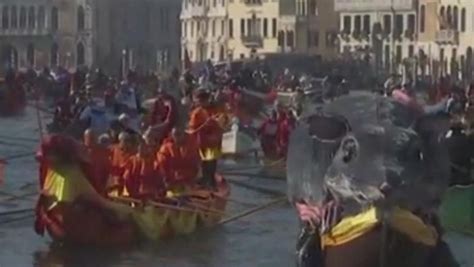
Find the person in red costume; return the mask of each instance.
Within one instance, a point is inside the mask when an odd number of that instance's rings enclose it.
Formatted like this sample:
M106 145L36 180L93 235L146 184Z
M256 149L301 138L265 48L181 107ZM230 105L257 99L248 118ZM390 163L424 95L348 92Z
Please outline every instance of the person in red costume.
M102 195L106 195L106 191L107 181L110 174L111 164L111 151L106 147L98 144L96 136L91 129L87 129L84 133L83 140L85 146L87 150L89 158L95 164L91 164L87 170L87 174L91 177L91 181L93 186L98 193Z
M125 186L129 195L133 198L144 199L156 199L164 196L165 190L162 177L155 165L155 158L150 148L143 141L139 146L138 153L132 156L125 166L124 174Z
M223 134L223 130L220 126L217 117L220 116L212 106L210 100L210 94L204 90L200 90L196 96L196 107L192 110L188 126L188 132L192 134L198 146L202 161L203 183L205 185L213 187L215 186L215 174L217 167L217 161L220 156Z
M117 195L122 195L124 192L124 186L125 186L123 178L126 170L126 167L131 158L136 152L134 145L133 137L129 134L125 132L121 132L119 136L119 143L112 148L111 167L111 175L110 180L108 186L108 191L116 191Z
M162 131L164 137L168 136L172 128L175 126L178 119L178 109L176 101L173 97L161 89L158 89L158 94L153 107L150 118L150 125L152 128L159 127Z
M194 185L196 182L199 171L201 160L198 147L193 137L188 135L181 129L177 128L173 128L170 137L166 139L164 143L157 154L157 166L161 172L161 174L164 178L168 190L181 189Z
M278 127L277 142L278 154L281 158L285 158L286 157L291 133L295 127L296 121L292 113L290 112L279 113L284 115L278 115Z
M278 126L277 114L276 111L273 111L270 117L266 119L260 128L258 133L259 133L261 145L263 151L266 157L273 158L277 157L278 153L278 146L277 142Z

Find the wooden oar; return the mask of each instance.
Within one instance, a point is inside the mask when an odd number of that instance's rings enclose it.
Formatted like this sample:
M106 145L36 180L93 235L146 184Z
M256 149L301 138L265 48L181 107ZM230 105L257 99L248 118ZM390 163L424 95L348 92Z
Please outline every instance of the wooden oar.
M112 197L113 200L137 204L149 204L155 207L160 208L173 210L177 211L188 212L194 213L194 212L198 211L209 214L211 213L216 214L213 212L209 211L199 210L196 206L195 208L181 207L173 205L166 204L153 201L147 201L143 202L143 201L126 197ZM220 212L219 215L223 215Z
M14 143L2 141L0 139L0 145L15 147L27 148L31 148L32 147L24 144L22 144Z
M222 175L231 176L241 176L253 178L263 179L272 180L276 180L284 182L286 182L286 177L282 177L274 176L267 175L263 173L246 173L234 172L226 173L228 172L223 172Z
M8 161L16 159L28 157L36 155L36 152L26 152L24 153L23 153L15 155L8 156L4 158L2 158L2 160L7 161L8 164Z
M278 204L283 203L287 201L287 197L286 196L274 200L270 202L248 210L236 215L226 219L222 220L219 224L220 225L226 224L242 218L253 214L257 212L268 208Z
M248 189L256 191L262 193L275 196L279 196L286 195L283 193L278 191L265 188L256 186L250 185L246 183L234 180L227 179L228 182L237 186Z

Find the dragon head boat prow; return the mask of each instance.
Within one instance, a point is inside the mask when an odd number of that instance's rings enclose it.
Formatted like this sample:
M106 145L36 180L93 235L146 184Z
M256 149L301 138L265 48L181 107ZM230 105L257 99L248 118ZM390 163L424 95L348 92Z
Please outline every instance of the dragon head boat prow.
M370 266L371 253L404 256L400 251L388 252L377 242L364 243L365 239L370 240L372 235L384 235L380 229L382 225L387 225L392 236L402 236L410 242L424 246L433 247L438 243L438 234L435 223L426 219L426 215L431 218L436 217L435 212L448 185L450 176L450 166L448 152L444 137L449 128L449 119L443 115L427 115L419 108L396 100L371 93L359 92L335 99L316 112L308 114L293 133L290 143L287 164L288 190L289 197L295 204L302 220L306 226L304 230L312 233L310 240L316 236L321 250L326 250L325 256L319 255L319 259L327 266ZM340 255L348 247L352 246L351 252L361 245L367 246L364 265L358 265L356 261L332 265L333 259L330 255ZM304 252L309 241L304 240L308 235L304 234L299 243L300 256L308 252ZM337 251L332 254L327 251Z

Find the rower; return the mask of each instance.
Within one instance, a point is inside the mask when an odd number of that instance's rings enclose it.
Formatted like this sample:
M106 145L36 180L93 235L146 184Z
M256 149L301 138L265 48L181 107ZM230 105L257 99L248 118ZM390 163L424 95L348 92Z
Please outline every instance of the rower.
M160 171L168 190L174 195L178 193L185 192L190 187L196 183L200 167L201 159L199 153L199 149L193 137L187 134L181 129L176 127L172 129L171 136L167 138L157 154L157 167Z
M89 165L88 175L91 179L93 186L99 194L105 194L106 190L107 179L110 173L110 159L111 155L110 151L107 146L100 145L97 141L96 136L92 129L87 129L84 133L84 144L87 150L89 158L93 164Z
M213 111L210 101L210 94L204 90L199 90L196 96L196 107L192 110L188 126L188 132L193 135L194 138L199 147L202 163L203 180L202 181L204 185L215 187L215 174L217 167L217 161L220 157L223 131L216 119L216 115Z
M123 176L125 172L125 168L129 161L132 156L136 153L136 149L134 146L134 140L133 136L125 132L119 133L119 143L112 147L111 168L111 176L109 179L108 191L116 195L122 195L123 193L124 185Z

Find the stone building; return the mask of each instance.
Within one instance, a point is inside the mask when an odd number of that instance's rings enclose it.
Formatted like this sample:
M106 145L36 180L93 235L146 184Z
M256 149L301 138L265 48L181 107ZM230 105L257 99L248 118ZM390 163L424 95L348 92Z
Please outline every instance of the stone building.
M187 51L190 60L200 62L210 59L216 61L221 61L226 59L227 51L227 45L229 34L233 34L229 30L229 23L227 10L228 0L213 0L209 1L183 0L182 3L181 21L182 33L181 39L182 51Z
M422 72L437 77L449 75L454 80L464 79L472 81L474 64L473 60L474 34L474 1L466 0L420 0L419 5L420 18L419 37L419 42L418 46L419 50L426 58Z
M335 11L334 0L280 0L280 12L278 38L279 38L278 45L281 52L288 53L290 52L303 53L320 56L324 59L330 59L335 57L338 53L338 41L337 37L339 30L339 19L338 15Z
M12 67L19 68L51 66L61 66L72 69L78 66L100 67L115 74L122 69L134 67L146 70L163 70L179 63L179 43L180 29L179 24L180 2L173 0L0 0L0 64L1 69Z
M389 72L395 72L399 70L405 59L409 59L414 57L416 52L417 36L417 1L413 0L335 0L335 10L340 12L340 49L342 53L347 52L360 52L363 54L371 55L376 63L378 69L382 68Z

